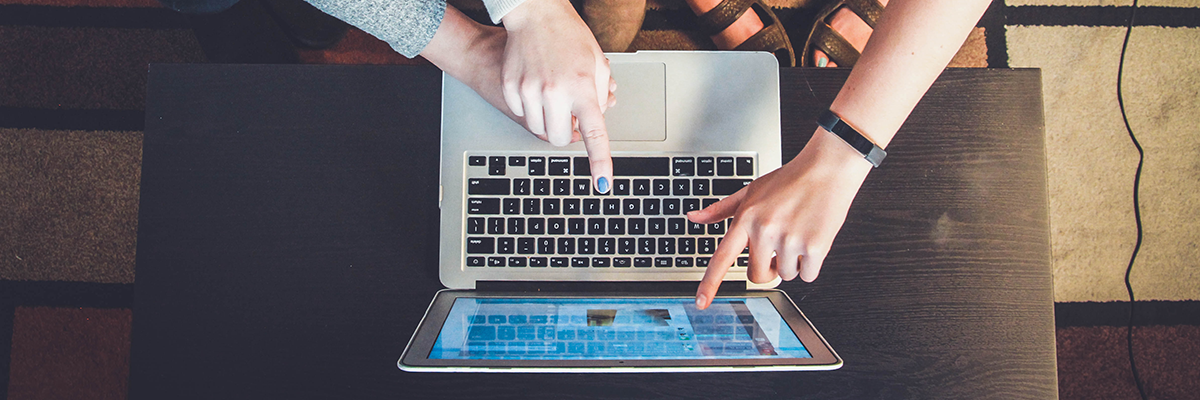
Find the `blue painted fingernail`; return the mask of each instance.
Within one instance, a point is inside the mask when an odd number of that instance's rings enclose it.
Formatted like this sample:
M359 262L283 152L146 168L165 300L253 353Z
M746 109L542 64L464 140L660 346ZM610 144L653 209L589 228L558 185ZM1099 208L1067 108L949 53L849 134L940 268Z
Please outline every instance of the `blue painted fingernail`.
M828 64L828 60L826 57L822 56L820 58L819 56L817 63L817 67L824 67Z
M610 188L609 182L607 178L602 176L602 177L598 178L597 183L597 189L600 194L607 194Z

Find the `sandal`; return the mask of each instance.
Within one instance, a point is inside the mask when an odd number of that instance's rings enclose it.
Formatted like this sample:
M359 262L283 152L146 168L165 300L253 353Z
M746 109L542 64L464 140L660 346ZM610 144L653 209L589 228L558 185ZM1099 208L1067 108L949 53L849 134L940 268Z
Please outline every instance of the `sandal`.
M723 0L714 8L697 17L697 23L701 32L710 37L716 35L730 26L748 10L753 9L764 25L762 29L731 50L740 51L768 51L773 53L782 67L795 67L796 61L793 48L786 32L776 15L760 0Z
M853 67L861 53L841 35L831 27L828 20L841 6L846 6L869 26L874 29L879 18L883 14L884 7L876 0L837 0L828 5L818 13L809 36L806 41L801 60L803 66L809 67L813 66L812 54L814 50L821 50L828 56L829 60L835 63L840 67Z

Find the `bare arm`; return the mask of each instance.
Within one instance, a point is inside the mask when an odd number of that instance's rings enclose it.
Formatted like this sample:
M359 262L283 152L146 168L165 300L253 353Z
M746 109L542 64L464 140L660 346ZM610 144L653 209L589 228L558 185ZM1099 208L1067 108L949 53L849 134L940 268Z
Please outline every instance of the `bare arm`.
M768 282L778 276L788 281L798 276L809 282L815 280L836 234L843 224L850 205L872 167L863 157L833 134L818 128L799 155L780 169L758 179L742 190L706 209L692 212L688 216L693 222L710 223L732 216L734 221L712 259L697 292L697 306L704 309L710 304L722 279L743 248L750 246L750 265L746 275L754 283ZM985 0L891 0L853 70L830 109L881 147L885 148L909 114L960 47L990 2Z

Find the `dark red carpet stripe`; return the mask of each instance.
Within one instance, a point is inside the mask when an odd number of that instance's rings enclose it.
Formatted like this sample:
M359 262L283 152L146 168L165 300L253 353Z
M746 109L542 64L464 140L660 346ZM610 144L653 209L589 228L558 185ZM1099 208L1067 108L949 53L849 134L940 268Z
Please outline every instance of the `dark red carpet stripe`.
M0 5L0 25L50 27L74 27L141 29L191 29L185 16L172 10L164 8L134 7L68 7L33 5Z
M128 391L130 340L132 312L128 309L17 307L14 313L12 328L11 370L7 390L10 399L125 399Z
M1058 328L1082 326L1108 326L1123 327L1129 324L1129 302L1067 302L1055 303L1055 321ZM1200 301L1137 301L1135 305L1133 324L1137 326L1162 325L1193 325L1200 326Z

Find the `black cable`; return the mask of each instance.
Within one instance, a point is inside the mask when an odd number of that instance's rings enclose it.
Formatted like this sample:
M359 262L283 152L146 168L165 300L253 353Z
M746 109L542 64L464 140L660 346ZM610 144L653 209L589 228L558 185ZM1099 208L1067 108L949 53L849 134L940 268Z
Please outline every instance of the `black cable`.
M1122 79L1125 56L1137 9L1137 0L1133 0L1129 20L1120 55L1117 80L1117 92L1118 102L1124 123L1130 138L1139 153L1139 161L1134 181L1133 198L1137 236L1136 243L1126 270L1124 282L1129 296L1129 316L1127 334L1127 344L1130 366L1139 394L1143 400L1147 398L1135 361L1133 345L1134 312L1135 302L1134 293L1130 281L1130 275L1143 239L1143 230L1140 213L1139 196L1140 176L1142 171L1144 158L1144 151L1131 129L1126 113L1123 101L1122 88Z

